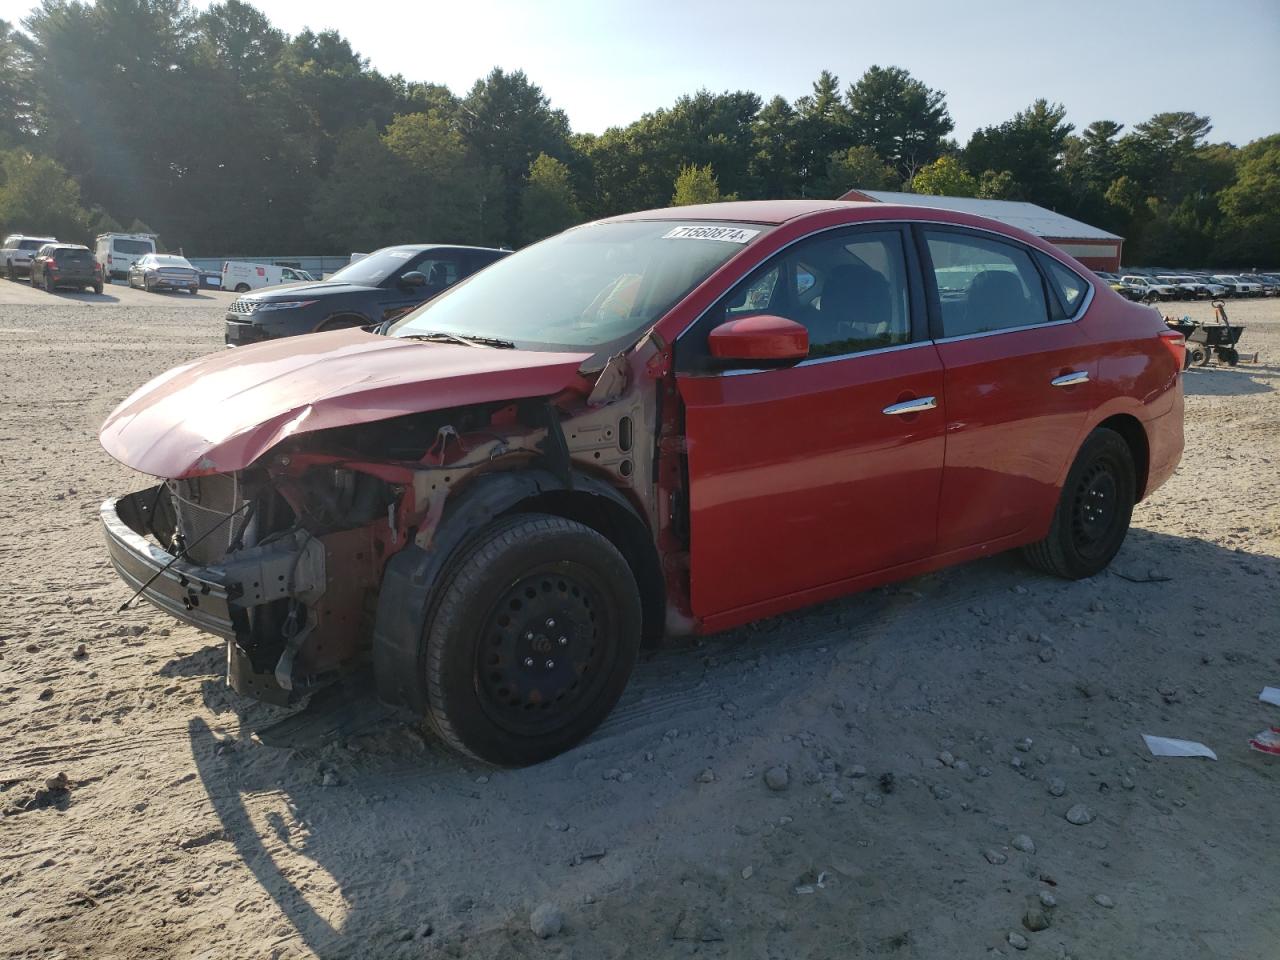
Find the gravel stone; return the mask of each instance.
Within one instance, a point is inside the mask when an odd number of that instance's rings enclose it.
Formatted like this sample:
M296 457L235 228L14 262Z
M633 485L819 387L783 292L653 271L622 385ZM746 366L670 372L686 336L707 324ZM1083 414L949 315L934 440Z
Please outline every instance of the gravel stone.
M1066 785L1064 780L1059 777L1052 777L1048 782L1048 791L1051 796L1056 797L1062 797L1066 792Z
M1114 908L1115 904L1114 900L1106 894L1098 894L1093 897L1093 901L1100 906L1109 909Z
M714 772L709 768L703 770L697 777L697 782L706 784L714 782L716 778Z
M1025 853L1032 854L1036 853L1036 847L1031 837L1025 834L1019 834L1012 839L1011 844L1015 849Z
M1038 932L1049 928L1052 922L1050 916L1046 910L1037 905L1028 908L1024 914L1022 921L1024 927L1031 932Z
M541 903L532 913L530 919L530 927L533 933L540 939L547 939L560 933L564 924L564 915L560 908L550 903Z
M1095 815L1083 804L1076 804L1067 811L1065 815L1066 820L1075 825L1083 825L1091 823L1095 819Z
M994 848L989 848L982 853L984 857L990 864L997 865L1002 865L1006 863L1008 859L1007 855L1001 851Z
M1015 932L1010 932L1007 938L1007 942L1015 949L1021 951L1027 950L1029 946L1029 942L1026 937L1019 933Z
M764 776L764 780L769 789L776 791L782 791L788 788L790 780L787 768L783 766L774 766L765 771Z
M1042 906L1046 908L1051 909L1057 906L1056 898L1050 891L1041 891L1039 894L1039 900Z

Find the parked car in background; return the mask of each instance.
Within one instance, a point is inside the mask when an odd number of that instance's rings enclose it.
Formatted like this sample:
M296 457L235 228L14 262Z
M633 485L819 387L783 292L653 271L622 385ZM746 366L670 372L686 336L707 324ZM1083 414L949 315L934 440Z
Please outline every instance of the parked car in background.
M52 237L36 237L19 234L11 234L5 238L3 246L0 250L0 262L4 267L6 277L11 280L16 280L21 276L29 276L32 259L43 245L58 242Z
M139 287L149 292L161 290L186 290L193 295L198 293L200 282L200 274L185 257L169 254L159 254L151 253L136 259L130 268L127 276L129 287Z
M1212 278L1213 282L1218 283L1230 289L1233 295L1240 296L1259 296L1264 292L1261 284L1234 275L1214 274Z
M1140 287L1124 282L1120 277L1113 273L1100 271L1095 271L1096 275L1108 284L1111 288L1125 298L1134 301L1142 301L1146 293L1145 287Z
M1171 300L1176 298L1178 294L1177 288L1170 284L1161 282L1151 277L1131 274L1122 276L1122 281L1138 289L1141 293L1141 299L1148 302L1158 300Z
M1222 296L1228 292L1225 286L1206 280L1199 279L1191 275L1163 274L1156 277L1157 280L1172 285L1187 298L1196 299L1204 299Z
M88 247L76 244L49 243L41 247L31 262L30 275L32 286L51 292L56 288L92 289L100 295L103 291L103 281L100 264L97 263Z
M222 267L221 288L241 293L265 287L297 282L315 282L316 278L306 271L297 268L267 264L262 264L239 261L225 261Z
M1273 296L1280 292L1280 279L1266 274L1249 273L1237 275L1244 281L1261 285L1263 296Z
M106 452L157 483L102 505L109 555L127 585L173 616L227 639L228 680L236 690L283 703L370 659L379 697L420 711L453 749L496 765L533 764L569 749L600 724L623 692L643 638L712 632L1020 546L1035 567L1074 580L1099 574L1122 547L1134 505L1171 476L1182 450L1182 338L1152 309L1125 301L1058 248L1013 226L965 213L900 205L793 200L725 203L630 214L576 228L510 255L377 332L356 328L218 353L159 376L117 407L100 431ZM391 248L416 267L419 248Z
M97 236L95 240L95 258L102 265L105 279L126 279L133 264L141 257L156 252L155 240L153 236L144 234L105 233Z
M270 288L242 296L232 303L225 318L225 343L233 346L313 332L382 323L417 306L510 252L491 248L433 245L402 245L382 249L361 257L324 280Z

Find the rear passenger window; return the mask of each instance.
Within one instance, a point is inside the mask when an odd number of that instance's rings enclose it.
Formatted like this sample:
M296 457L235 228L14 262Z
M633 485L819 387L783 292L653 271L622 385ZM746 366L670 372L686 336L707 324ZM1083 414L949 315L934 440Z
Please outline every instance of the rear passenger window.
M1042 256L1040 261L1046 266L1050 281L1053 286L1068 317L1074 316L1080 305L1088 288L1087 282L1073 271L1050 257Z
M925 231L940 303L944 338L996 331L1047 322L1049 314L1041 277L1027 251L1015 246L975 235L947 232Z

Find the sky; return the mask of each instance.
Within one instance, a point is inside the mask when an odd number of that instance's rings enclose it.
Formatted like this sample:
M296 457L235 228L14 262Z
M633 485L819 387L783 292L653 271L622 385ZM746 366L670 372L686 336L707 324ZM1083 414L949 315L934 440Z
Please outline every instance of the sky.
M901 66L933 88L944 89L961 145L975 129L1004 121L1038 97L1064 103L1077 130L1100 118L1133 125L1160 111L1190 110L1213 118L1212 140L1239 144L1280 131L1280 0L1076 0L1072 2L985 0L878 0L739 0L704 3L697 0L481 0L477 3L387 0L257 0L256 5L286 33L337 28L379 71L446 85L461 94L494 66L523 70L568 117L574 131L599 133L610 126L622 126L697 89L754 91L766 100L779 93L790 101L808 92L822 68L838 74L844 88L872 64ZM31 0L0 0L0 17L18 21L37 4Z

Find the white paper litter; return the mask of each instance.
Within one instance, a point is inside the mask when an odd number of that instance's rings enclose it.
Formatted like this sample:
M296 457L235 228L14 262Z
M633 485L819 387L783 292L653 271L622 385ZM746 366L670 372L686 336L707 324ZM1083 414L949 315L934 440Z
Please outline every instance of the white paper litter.
M1280 706L1280 688L1274 687L1264 687L1259 697L1260 701L1273 705Z
M1217 757L1212 749L1199 742L1154 736L1143 734L1143 738L1151 753L1156 756L1175 757L1206 757L1217 761Z

